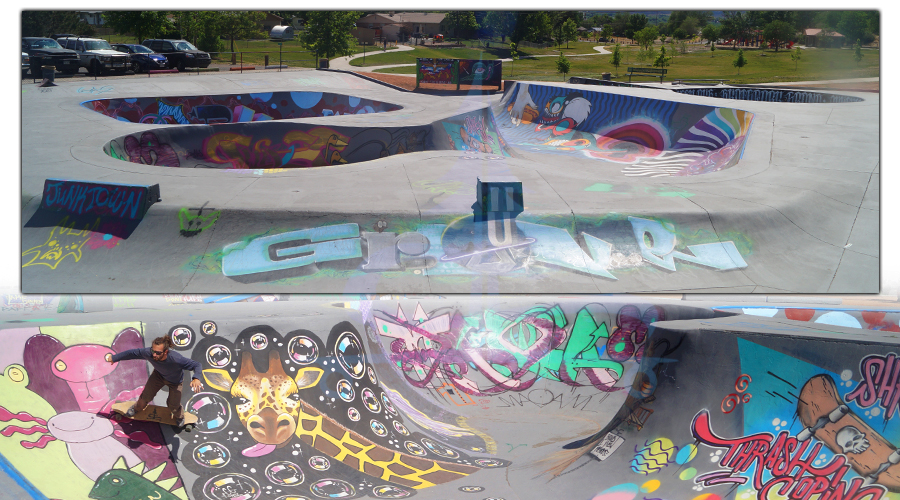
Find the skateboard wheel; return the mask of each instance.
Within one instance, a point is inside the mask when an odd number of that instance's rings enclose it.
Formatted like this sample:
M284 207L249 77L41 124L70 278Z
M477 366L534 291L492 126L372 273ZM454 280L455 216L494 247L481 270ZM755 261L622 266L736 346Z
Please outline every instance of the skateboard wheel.
M895 450L894 452L889 455L888 460L891 464L895 464L900 463L900 450Z
M799 432L796 437L799 442L802 442L807 440L811 437L813 436L813 432L815 432L810 428L805 428Z
M845 415L849 412L849 407L845 405L841 405L831 412L828 416L829 421L832 423L836 422Z

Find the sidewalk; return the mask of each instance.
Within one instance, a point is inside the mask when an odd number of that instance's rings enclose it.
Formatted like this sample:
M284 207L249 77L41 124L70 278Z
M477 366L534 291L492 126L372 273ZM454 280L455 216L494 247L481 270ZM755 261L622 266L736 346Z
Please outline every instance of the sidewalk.
M349 64L351 60L364 57L361 53L353 56L348 56L332 59L329 63L331 69L337 69L355 71L376 72L376 70L399 67L415 67L414 63L373 66L353 66ZM612 54L602 46L596 46L592 48L598 52L583 54L574 54L566 57L594 56L595 55ZM547 55L539 55L522 57L519 59L528 59L542 57L558 57L558 55L549 54ZM401 51L407 51L414 50L414 47L406 45L398 45L396 50ZM511 62L513 59L499 59L504 62ZM379 54L384 52L378 51L374 51L370 54ZM407 76L415 76L413 75L404 75Z

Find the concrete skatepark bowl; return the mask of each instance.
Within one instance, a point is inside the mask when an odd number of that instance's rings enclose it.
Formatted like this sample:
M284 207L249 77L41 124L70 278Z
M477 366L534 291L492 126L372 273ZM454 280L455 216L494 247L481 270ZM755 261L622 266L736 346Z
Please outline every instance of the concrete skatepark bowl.
M850 305L814 297L792 297L784 304L757 294L732 303L727 296L668 298L657 296L505 296L368 300L367 296L242 295L3 295L0 316L0 486L7 498L64 499L150 498L168 500L379 498L536 500L550 498L608 500L651 498L683 500L806 498L891 499L900 493L898 455L897 336L900 313L896 303ZM167 425L113 417L112 404L136 399L148 377L150 364L136 360L107 364L105 355L148 345L158 336L170 336L176 352L199 363L200 392L184 391L181 403L200 418L193 432L178 431ZM166 393L160 392L154 402L165 406Z
M65 81L52 88L23 87L23 176L22 283L24 292L166 292L479 293L614 293L618 292L867 293L879 291L879 96L845 93L841 99L774 102L684 94L650 86L629 88L518 82L503 95L438 96L397 91L347 74L319 70L260 74L172 75L112 80L102 87ZM486 182L490 213L480 220L474 208L479 180ZM500 203L512 192L521 193L521 206L503 208ZM136 200L158 186L159 196L136 208ZM509 182L511 191L491 191L491 182Z

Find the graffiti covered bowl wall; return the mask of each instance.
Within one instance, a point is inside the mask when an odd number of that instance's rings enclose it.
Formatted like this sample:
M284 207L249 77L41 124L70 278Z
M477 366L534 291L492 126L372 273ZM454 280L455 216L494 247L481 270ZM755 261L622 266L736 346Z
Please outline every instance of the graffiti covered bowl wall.
M564 155L622 165L622 173L627 176L649 177L699 175L722 170L733 166L739 161L754 117L752 113L742 110L647 98L623 94L531 84L518 83L494 109L502 134L511 147L522 152Z
M179 96L100 99L86 101L81 104L94 111L124 122L152 124L210 124L235 123L384 112L400 110L402 106L348 95L317 92L275 92L197 96Z

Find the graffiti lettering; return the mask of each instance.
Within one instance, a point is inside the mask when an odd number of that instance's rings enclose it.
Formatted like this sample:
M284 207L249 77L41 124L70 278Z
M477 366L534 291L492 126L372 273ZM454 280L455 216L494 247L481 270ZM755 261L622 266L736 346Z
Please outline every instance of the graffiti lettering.
M196 209L180 208L178 215L181 235L187 237L195 236L204 230L216 223L221 212L214 210L210 211L205 214L203 212L203 207ZM197 210L196 214L191 213L190 210Z
M82 258L82 249L89 240L94 231L99 227L99 219L92 225L86 225L83 230L75 230L76 221L69 221L66 215L51 231L44 243L26 250L22 253L23 259L30 257L22 266L23 268L33 265L45 265L54 270L62 261L71 256L77 263Z
M363 257L360 269L367 272L402 271L410 269L427 269L429 274L442 275L485 273L506 273L521 269L531 262L577 271L613 280L618 279L611 273L613 248L611 243L584 232L580 233L586 251L580 246L566 229L515 220L516 234L523 234L520 242L498 247L491 245L480 251L459 255L458 249L466 249L466 241L459 239L470 233L460 230L470 227L471 222L456 225L428 224L419 226L415 232L400 233L384 232L361 232L355 223L327 226L256 238L247 243L238 243L226 246L222 264L227 276L237 276L306 266L314 263L311 256L289 259L284 257L313 249L310 245L290 250L269 250L315 234L317 253L323 257L315 263ZM692 254L676 251L676 235L660 222L629 216L640 253L637 263L627 267L636 267L641 260L666 270L676 271L675 259L720 270L744 269L747 265L733 241L711 243L686 246ZM282 258L270 258L271 251L276 252ZM492 254L498 258L487 258Z
M143 209L147 206L150 188L146 186L140 186L109 184L98 184L85 182L48 179L45 184L41 208L67 212L79 215L88 214L119 217L134 220L143 216Z
M654 306L642 313L636 306L628 305L621 308L615 316L615 326L609 312L600 304L591 304L580 309L570 327L560 306L536 307L515 316L487 310L481 316L465 317L458 313L425 312L418 305L413 322L408 321L400 309L395 315L384 312L375 317L376 332L390 341L391 359L411 384L418 387L439 386L446 382L464 393L481 396L513 391L527 391L540 377L575 387L589 384L603 392L614 392L625 388L614 387L625 371L624 363L642 360L648 324L664 318L664 311ZM542 407L554 401L582 409L591 401L578 398L567 403L549 391L530 391L525 398L502 400L507 405L531 403Z
M685 94L730 99L773 102L812 103L834 103L859 102L863 100L859 97L816 92L790 91L771 89L751 89L729 88L722 88L718 89L679 89L674 91Z
M277 235L260 237L246 243L238 243L226 246L224 250L223 267L223 275L233 276L281 270L310 265L317 263L362 257L362 250L359 235L359 228L357 224L350 223L318 228L294 231ZM281 248L273 249L276 245Z
M859 477L847 481L843 479L850 468L844 455L837 455L819 468L814 463L823 445L810 439L800 442L786 431L782 431L776 436L766 432L730 439L717 436L711 429L708 411L702 410L696 414L691 423L691 431L694 437L708 446L727 449L718 463L729 470L700 475L694 480L699 483L713 484L716 479L747 471L754 466L753 487L758 491L757 499L768 500L770 492L793 499L809 499L817 494L821 500L830 499L878 500L885 495L886 489L879 484L864 486L864 479ZM764 474L767 470L773 477L764 481Z
M860 364L860 372L863 378L854 389L844 398L848 402L854 402L864 408L868 408L880 401L880 405L885 411L884 419L888 420L893 417L900 405L900 364L900 360L894 352L887 355L871 355L864 357Z

